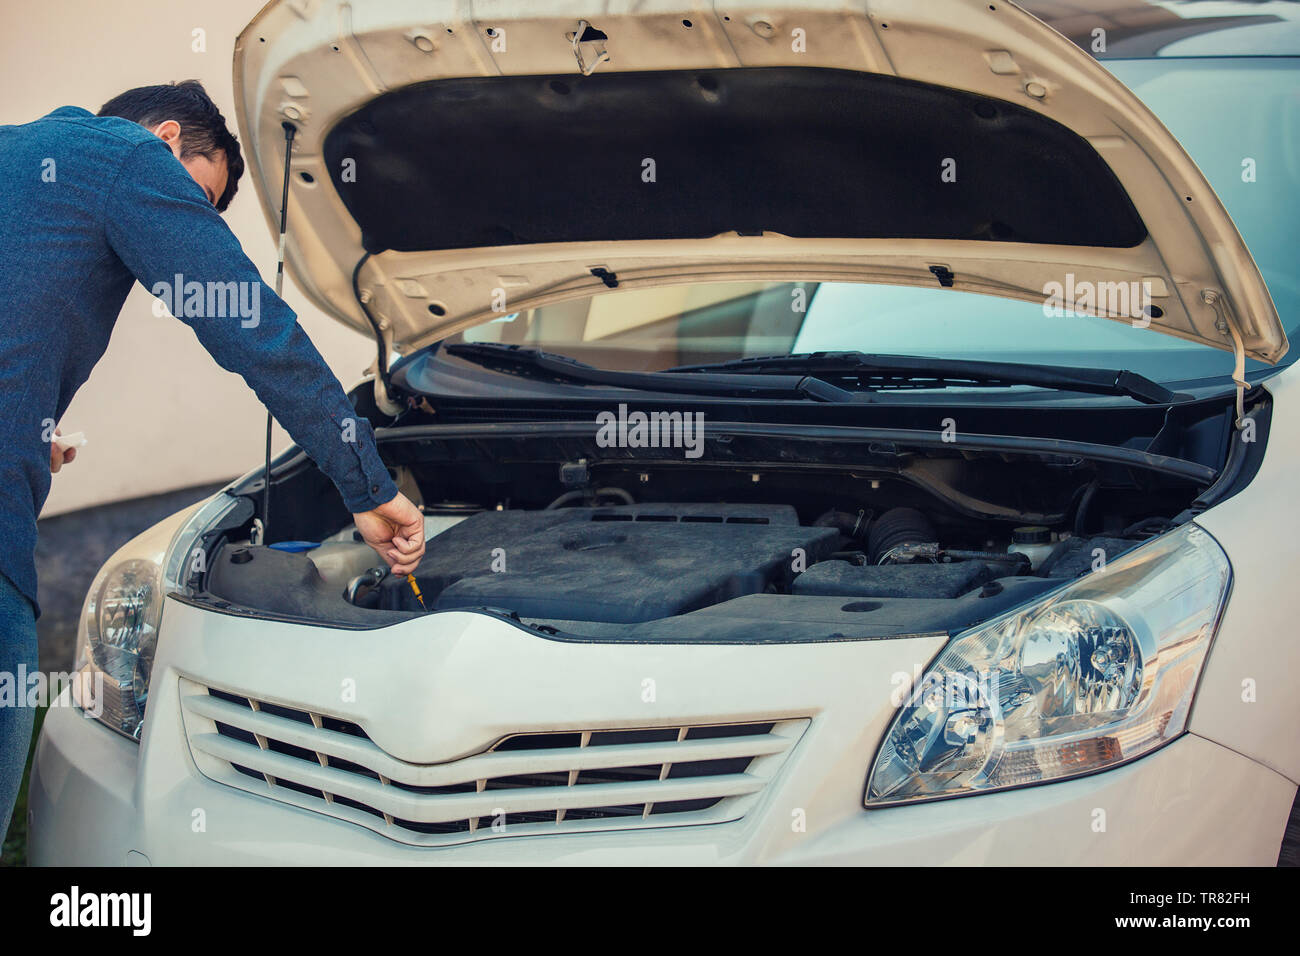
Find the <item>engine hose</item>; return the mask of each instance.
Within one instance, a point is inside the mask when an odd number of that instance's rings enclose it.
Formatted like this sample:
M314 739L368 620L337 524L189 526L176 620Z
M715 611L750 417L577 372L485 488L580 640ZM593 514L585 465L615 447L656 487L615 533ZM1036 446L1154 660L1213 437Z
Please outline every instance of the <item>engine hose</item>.
M1085 523L1088 511L1099 487L1099 481L1093 480L1086 488L1081 499L1076 513L1074 525L1074 534L1081 537L1085 535Z
M868 554L871 565L877 564L893 549L905 544L921 544L935 542L937 537L932 524L924 514L915 508L897 507L886 512L871 524L868 535Z
M614 497L621 498L628 506L636 503L634 497L624 489L616 487L597 488L594 494L595 499L602 497Z
M545 510L553 510L561 507L572 501L580 500L585 497L585 492L578 490L574 490L562 494L546 506Z
M602 497L611 498L618 498L628 505L636 504L634 497L624 489L615 487L603 487L593 491L581 490L573 490L562 494L546 506L544 510L553 510L580 500L588 500L594 503Z
M812 524L816 527L833 527L849 538L864 538L873 513L861 508L857 514L832 509L819 516Z

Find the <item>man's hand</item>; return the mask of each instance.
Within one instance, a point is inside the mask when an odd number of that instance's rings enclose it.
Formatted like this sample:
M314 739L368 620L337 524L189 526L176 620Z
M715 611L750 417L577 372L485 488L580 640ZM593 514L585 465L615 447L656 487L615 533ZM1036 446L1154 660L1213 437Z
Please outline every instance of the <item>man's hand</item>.
M424 521L422 513L400 492L395 498L373 510L353 514L355 524L366 544L372 547L389 565L393 574L403 576L413 572L425 552Z
M50 467L51 473L58 473L63 465L71 462L76 458L77 448L62 449L54 439L50 443ZM57 428L54 433L55 437L61 435L61 431Z

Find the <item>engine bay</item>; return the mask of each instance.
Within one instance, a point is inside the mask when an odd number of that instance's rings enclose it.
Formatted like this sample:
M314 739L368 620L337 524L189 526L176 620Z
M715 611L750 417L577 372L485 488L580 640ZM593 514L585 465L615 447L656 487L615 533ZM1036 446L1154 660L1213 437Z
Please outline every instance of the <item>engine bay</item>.
M337 539L304 551L245 545L223 547L213 567L209 589L227 601L291 616L377 626L437 611L476 609L506 615L545 633L578 638L660 641L790 642L878 637L962 629L1022 602L1136 546L1148 534L1061 536L1040 525L1021 528L1009 540L984 542L988 550L946 547L922 511L898 506L878 516L829 511L804 524L792 504L658 503L482 510L467 514L426 513L427 553L415 573L419 599L404 577L389 575L374 553L345 527ZM1151 521L1147 533L1165 525Z
M994 438L944 446L877 440L828 442L815 430L779 438L737 425L715 427L700 461L684 461L675 449L601 449L592 442L590 425L427 425L378 431L382 453L399 487L424 513L426 550L413 579L391 575L378 555L361 541L331 484L301 452L274 463L269 494L276 527L269 544L255 543L256 505L264 491L256 474L229 489L246 507L207 542L207 567L188 581L189 598L222 612L355 629L374 629L434 613L468 610L495 615L550 638L583 641L754 643L872 639L966 629L1089 572L1182 523L1247 481L1263 443L1233 442L1232 409L1218 401L1145 422L1151 434L1105 444ZM1267 403L1250 412L1266 429Z
M840 640L956 630L973 625L1092 569L1174 525L1171 518L1191 502L1193 488L1168 496L1157 514L1135 489L1105 491L1096 480L1079 485L1072 510L1053 525L1024 525L961 514L949 504L899 481L823 475L802 482L805 491L791 500L798 473L729 472L738 492L754 499L765 482L786 500L635 501L630 487L668 482L649 473L602 476L600 485L565 491L542 507L517 507L514 502L425 501L426 553L415 573L419 597L404 577L392 575L348 523L320 541L278 542L266 547L232 539L215 552L206 590L224 602L284 617L374 628L438 611L471 609L499 614L548 635L582 640L743 642ZM857 502L825 496L857 485L871 501ZM421 487L408 472L405 487Z

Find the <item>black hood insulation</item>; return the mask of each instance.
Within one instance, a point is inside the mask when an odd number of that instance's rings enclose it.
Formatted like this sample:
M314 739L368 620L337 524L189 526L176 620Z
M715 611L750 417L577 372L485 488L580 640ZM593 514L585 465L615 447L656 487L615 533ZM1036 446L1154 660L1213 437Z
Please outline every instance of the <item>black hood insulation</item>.
M800 238L905 238L997 241L1128 248L1144 241L1146 228L1116 177L1090 144L1065 126L1009 102L923 83L848 70L774 67L718 70L458 78L421 83L381 95L335 125L323 147L335 188L361 229L366 250L420 251L556 242L702 238L729 232L773 232ZM344 159L355 159L356 181L343 181Z

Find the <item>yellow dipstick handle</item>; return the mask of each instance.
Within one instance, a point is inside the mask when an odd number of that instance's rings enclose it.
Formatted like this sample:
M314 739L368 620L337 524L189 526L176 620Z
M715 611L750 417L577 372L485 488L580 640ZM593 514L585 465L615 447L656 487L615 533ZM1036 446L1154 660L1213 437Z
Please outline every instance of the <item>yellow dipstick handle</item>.
M417 599L422 609L428 611L424 603L421 592L418 586L415 578L413 574L408 574L406 577L410 587Z

